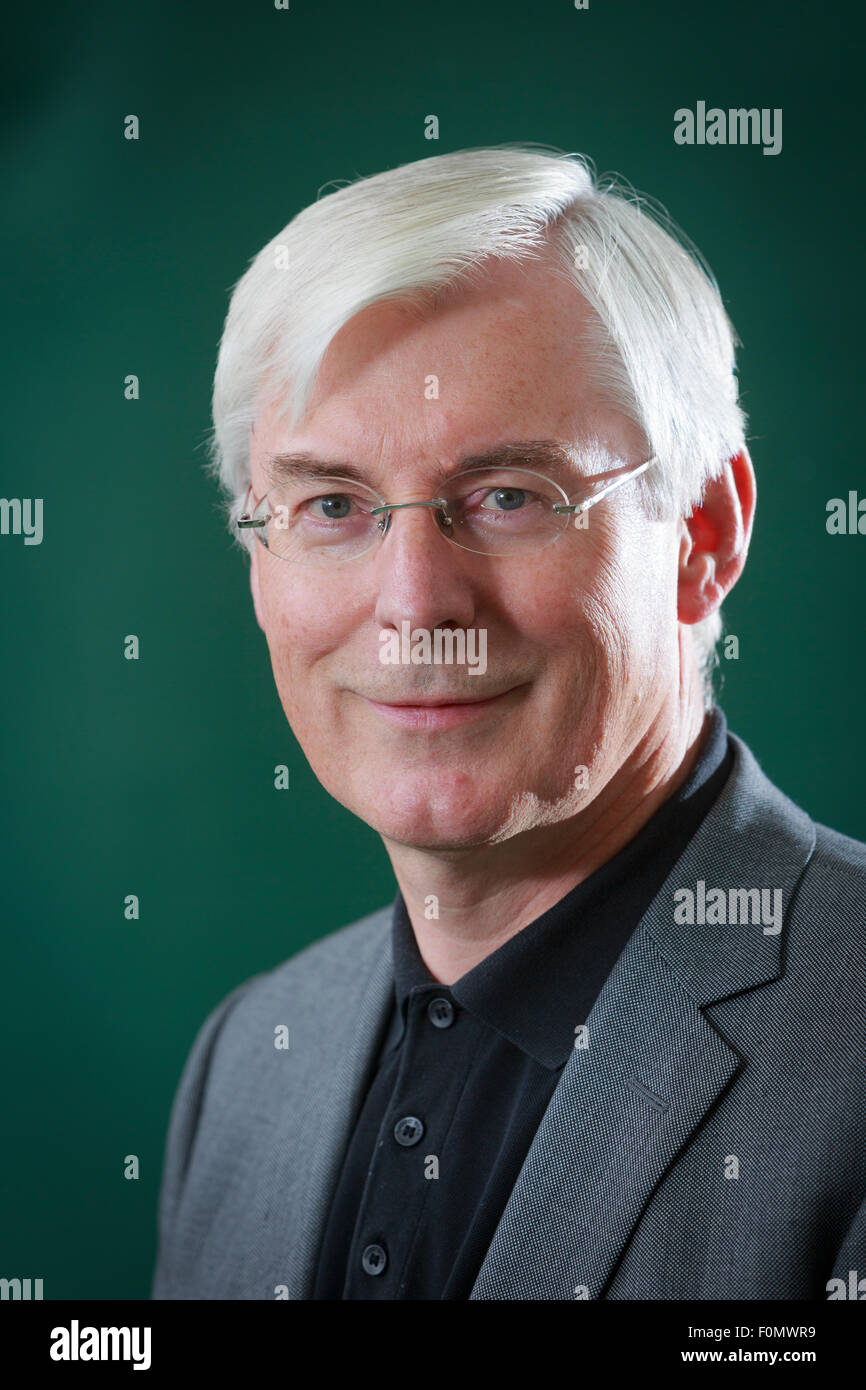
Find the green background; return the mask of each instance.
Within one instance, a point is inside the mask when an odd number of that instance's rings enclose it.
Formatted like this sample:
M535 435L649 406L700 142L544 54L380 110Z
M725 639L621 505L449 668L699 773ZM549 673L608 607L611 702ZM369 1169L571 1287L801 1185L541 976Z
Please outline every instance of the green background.
M259 249L326 185L461 147L524 140L581 152L661 201L708 258L744 345L738 360L760 493L750 564L724 611L741 644L740 661L725 663L721 703L770 776L817 819L865 840L862 581L866 538L826 534L826 500L866 484L862 459L862 240L856 11L777 0L700 7L691 0L594 0L581 12L568 0L438 0L435 5L312 1L139 3L44 7L7 19L3 131L3 496L44 498L43 545L0 536L3 659L3 1187L0 1276L44 1278L45 1298L147 1297L154 1255L156 1202L169 1104L196 1028L227 990L327 932L390 900L396 888L381 843L319 787L284 721L250 602L243 558L232 548L203 466L212 372L230 287ZM697 104L783 108L783 149L675 146L673 111ZM290 791L273 790L274 764L290 766ZM124 921L125 894L140 895L141 920ZM141 400L124 400L123 377L141 376ZM123 659L125 634L139 634L141 660ZM126 114L140 116L140 141L122 138ZM439 143L424 140L424 116L440 116ZM141 1180L124 1180L123 1159L138 1154Z

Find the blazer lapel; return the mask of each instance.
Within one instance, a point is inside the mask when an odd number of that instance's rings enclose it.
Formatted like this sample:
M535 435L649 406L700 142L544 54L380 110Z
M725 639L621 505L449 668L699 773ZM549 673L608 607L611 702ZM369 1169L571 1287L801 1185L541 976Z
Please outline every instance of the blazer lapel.
M626 1244L658 1182L742 1064L703 1012L708 1004L776 978L780 974L782 931L765 932L761 924L676 924L674 892L703 880L705 888L780 890L784 913L815 844L813 822L765 777L747 746L732 734L737 760L726 786L632 936L587 1019L588 1046L573 1051L536 1134L471 1293L471 1299L600 1299Z

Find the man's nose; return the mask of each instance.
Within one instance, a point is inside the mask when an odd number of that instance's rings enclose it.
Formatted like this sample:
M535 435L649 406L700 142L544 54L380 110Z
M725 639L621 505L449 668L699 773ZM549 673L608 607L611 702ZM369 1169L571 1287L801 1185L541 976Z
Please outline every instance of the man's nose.
M472 556L453 544L441 531L434 507L413 504L395 507L391 513L387 532L379 543L375 561L377 586L376 618L382 627L394 626L398 631L402 622L408 620L413 626L430 630L447 625L468 628L473 625L475 602L471 573Z

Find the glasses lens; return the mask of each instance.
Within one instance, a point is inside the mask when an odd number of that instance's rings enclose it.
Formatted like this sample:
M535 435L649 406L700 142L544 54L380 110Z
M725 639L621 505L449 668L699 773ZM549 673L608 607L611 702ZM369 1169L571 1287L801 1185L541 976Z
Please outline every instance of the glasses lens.
M382 504L375 492L350 480L330 479L325 484L289 483L273 489L262 501L258 515L267 521L258 533L268 550L281 558L301 562L329 564L353 558L371 547L383 528L386 516L371 516L372 509Z
M446 517L440 520L441 529L459 546L477 553L494 554L511 554L538 550L555 541L568 527L570 515L553 512L554 503L568 503L567 495L553 482L526 468L470 470L452 479L440 492L447 501Z

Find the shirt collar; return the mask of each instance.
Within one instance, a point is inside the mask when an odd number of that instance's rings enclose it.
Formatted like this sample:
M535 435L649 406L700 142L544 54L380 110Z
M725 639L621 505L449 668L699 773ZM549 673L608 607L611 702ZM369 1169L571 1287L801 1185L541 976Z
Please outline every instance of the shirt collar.
M392 943L398 1020L387 1045L396 1048L403 1034L410 993L415 988L428 989L452 999L544 1065L554 1070L564 1065L574 1044L574 1027L586 1020L573 1017L589 959L605 978L629 936L724 785L732 760L724 711L714 705L698 758L688 778L625 847L556 903L448 987L435 981L421 957L402 895L397 894L392 913Z

